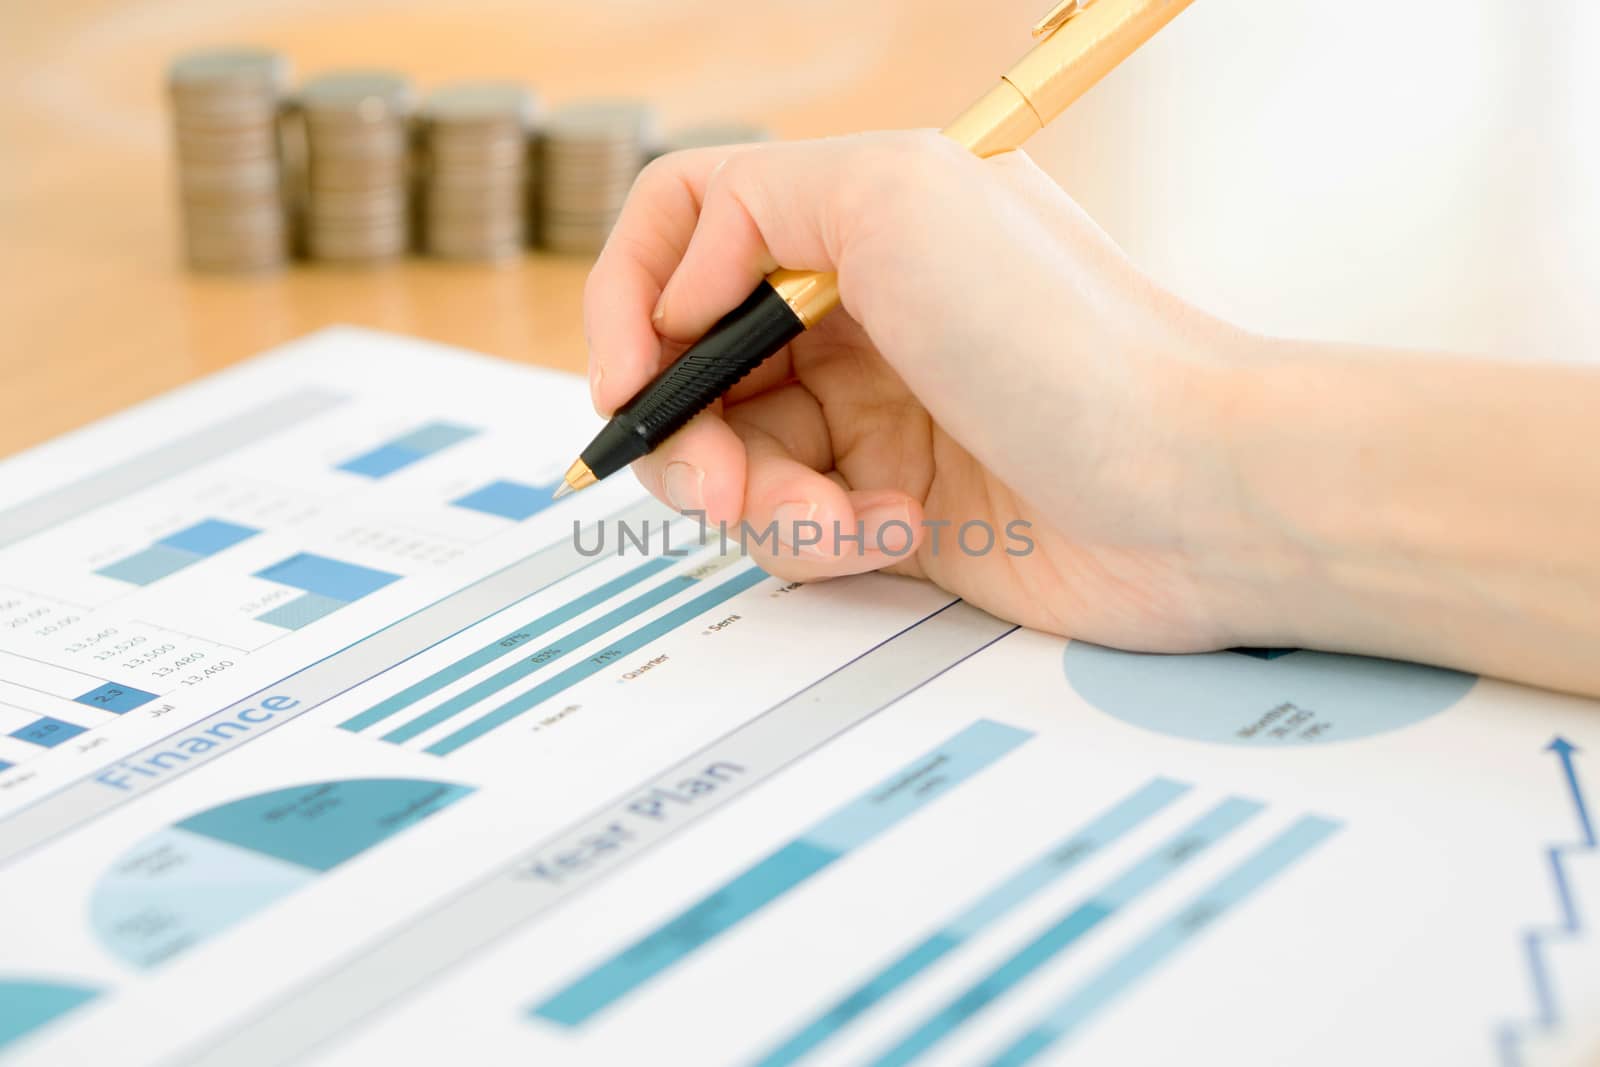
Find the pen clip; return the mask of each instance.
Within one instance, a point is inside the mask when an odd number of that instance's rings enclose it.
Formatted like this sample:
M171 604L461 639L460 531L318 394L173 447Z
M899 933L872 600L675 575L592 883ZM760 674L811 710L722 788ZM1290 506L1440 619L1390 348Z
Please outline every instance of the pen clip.
M1095 0L1059 0L1031 29L1032 36L1037 39L1042 39L1050 35L1073 18L1082 13Z

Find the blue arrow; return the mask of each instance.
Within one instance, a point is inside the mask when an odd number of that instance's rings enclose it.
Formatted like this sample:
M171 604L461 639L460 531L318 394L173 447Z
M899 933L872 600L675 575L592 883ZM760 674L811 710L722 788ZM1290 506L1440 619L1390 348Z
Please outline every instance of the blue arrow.
M1545 851L1555 892L1561 908L1561 921L1558 927L1531 927L1524 931L1522 939L1536 1010L1535 1018L1529 1023L1507 1022L1495 1033L1501 1067L1517 1067L1522 1063L1521 1044L1527 1030L1535 1028L1549 1032L1561 1023L1560 1008L1546 964L1547 948L1552 941L1577 939L1584 933L1571 893L1564 861L1568 852L1591 851L1597 847L1596 837L1572 756L1580 749L1558 734L1544 749L1558 756L1580 829L1580 841L1575 844L1551 844Z
M1583 843L1591 847L1595 846L1597 842L1582 790L1578 781L1572 757L1573 753L1581 750L1558 734L1546 747L1546 751L1554 751L1560 759L1582 832Z

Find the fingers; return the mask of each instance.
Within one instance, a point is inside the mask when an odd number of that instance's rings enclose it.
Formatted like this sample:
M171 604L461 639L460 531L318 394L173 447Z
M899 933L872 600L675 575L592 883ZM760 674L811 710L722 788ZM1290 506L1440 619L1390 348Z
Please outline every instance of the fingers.
M831 468L832 448L825 419L815 399L801 387L792 384L718 413L706 412L635 467L641 479L664 502L678 510L701 513L705 522L725 527L729 537L772 573L797 581L871 571L895 564L915 552L920 543L921 507L908 493L891 489L851 491Z
M629 398L657 371L661 358L661 343L650 318L662 289L679 262L697 223L705 178L729 150L714 148L672 154L651 164L640 175L607 242L586 281L583 304L584 326L588 349L592 400L598 413L609 414Z
M866 135L817 141L701 149L667 156L644 170L590 276L585 291L585 326L590 348L591 389L597 410L609 414L645 385L661 366L663 338L681 345L699 338L716 320L739 304L775 267L844 272L849 250L867 243L881 247L876 259L903 262L905 241L890 231L926 229L927 217L950 199L927 187L933 179L959 171L971 175L979 163L938 135L925 132ZM745 397L788 379L790 368L786 357L763 366L737 389ZM869 266L859 272L864 284L874 284L889 272Z
M827 471L834 465L829 432L820 407L810 393L795 384L726 408L720 415L715 410L701 414L662 446L633 466L639 478L659 499L680 512L702 511L710 522L738 522L746 512L746 451L750 441L776 441L779 449L813 471Z

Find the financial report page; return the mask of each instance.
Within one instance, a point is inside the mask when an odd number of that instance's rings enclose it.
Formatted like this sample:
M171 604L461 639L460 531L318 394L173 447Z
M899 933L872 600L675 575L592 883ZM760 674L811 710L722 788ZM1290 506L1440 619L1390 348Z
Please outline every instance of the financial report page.
M926 1063L1577 1064L1600 1049L1600 877L1590 803L1600 711L1593 703L1425 666L1288 649L1239 649L1192 656L1136 655L1017 629L926 583L880 574L802 586L765 574L730 537L657 505L626 476L552 503L569 450L597 429L583 382L421 342L346 328L325 331L0 463L0 1063L57 1064L116 1056L127 1064L572 1063Z

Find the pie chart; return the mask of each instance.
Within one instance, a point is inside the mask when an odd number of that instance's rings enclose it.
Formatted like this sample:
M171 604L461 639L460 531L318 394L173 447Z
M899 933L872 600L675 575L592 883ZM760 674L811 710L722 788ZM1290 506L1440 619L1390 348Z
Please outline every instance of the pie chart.
M314 783L250 796L206 810L155 833L123 856L97 883L90 904L91 926L108 951L135 967L152 969L325 875L334 868L432 816L473 791L466 786L416 779L357 779Z
M1260 747L1296 746L1354 740L1404 728L1447 710L1461 700L1477 681L1474 675L1391 660L1288 649L1239 649L1195 655L1129 654L1074 640L1064 652L1064 668L1069 685L1092 706L1128 724L1175 737L1204 742Z
M59 1017L94 999L99 990L71 984L33 980L0 978L0 1050Z

